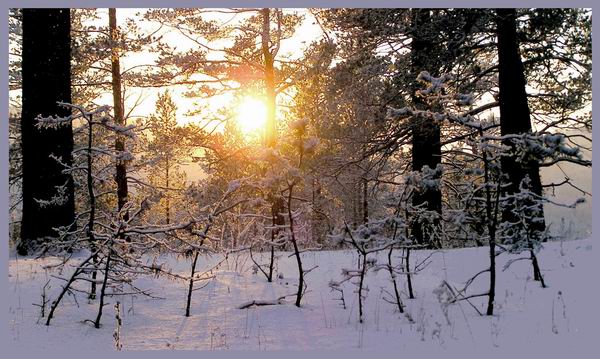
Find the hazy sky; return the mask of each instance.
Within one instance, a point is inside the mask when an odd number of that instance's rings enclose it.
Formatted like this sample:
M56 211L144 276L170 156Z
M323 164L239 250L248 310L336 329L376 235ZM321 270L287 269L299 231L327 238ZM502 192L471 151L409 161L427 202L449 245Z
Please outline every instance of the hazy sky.
M305 20L297 29L292 38L282 41L279 55L291 54L292 58L301 56L304 48L312 41L318 40L322 36L322 32L307 9L289 9L285 11L297 11L305 15ZM145 88L147 89L130 89L131 98L126 102L126 106L131 107L141 92L145 99L132 113L136 116L146 116L154 112L154 103L158 93L166 89ZM191 117L185 116L186 112L194 107L193 103L198 100L185 97L184 92L188 89L184 86L173 86L169 88L175 98L179 107L178 116L178 122L182 124L202 121L201 115ZM185 50L194 46L193 42L180 35L174 30L164 35L164 39L173 44L177 44L177 50ZM147 64L149 59L148 54L133 54L122 59L122 69L142 64ZM117 11L117 20L120 25L128 18L137 18L136 14L144 9L119 9ZM213 109L229 105L233 97L229 95L215 96L209 100L210 106ZM216 14L207 16L224 21L230 20L231 15ZM138 22L141 26L150 29L156 29L158 25L145 22ZM100 16L104 17L107 23L107 9L99 9ZM108 94L102 99L108 104L112 103L112 95ZM212 56L218 57L220 55L216 54Z

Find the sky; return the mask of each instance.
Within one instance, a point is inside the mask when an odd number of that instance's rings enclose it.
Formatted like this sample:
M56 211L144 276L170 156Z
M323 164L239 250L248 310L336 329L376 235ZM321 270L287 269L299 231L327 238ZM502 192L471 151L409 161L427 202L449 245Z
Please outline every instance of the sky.
M203 113L191 116L185 115L196 107L196 101L214 111L225 106L234 106L232 93L213 97L207 100L188 98L183 94L189 90L186 86L170 86L168 89L178 105L177 118L178 123L182 125L189 123L204 123ZM323 36L321 29L307 9L286 9L283 11L293 11L304 15L304 20L296 30L293 36L289 39L282 41L279 53L280 57L290 54L291 59L301 57L304 48L314 41ZM125 112L132 108L141 95L143 100L131 111L131 120L143 118L152 114L155 109L155 102L159 92L164 92L168 88L148 88L138 89L127 89L128 96L125 100ZM176 45L178 51L190 49L195 45L192 41L178 34L174 29L163 35L165 40ZM137 65L148 64L150 54L138 53L128 55L121 58L121 67L122 71ZM124 24L128 18L140 19L139 13L143 13L146 9L117 8L117 24ZM197 181L205 176L198 164L190 163L184 167L189 182ZM98 9L99 20L96 25L106 26L108 22L108 9ZM142 30L150 32L158 28L158 24L145 21L136 21ZM213 13L215 14L207 14L207 18L213 18L219 21L231 21L231 15ZM112 93L107 93L99 99L98 103L112 105ZM218 58L219 54L213 54L212 58ZM240 15L233 21L239 21ZM239 112L246 111L242 107ZM213 45L219 46L219 42Z
M311 42L322 36L322 32L307 9L286 9L286 11L297 11L305 15L304 21L297 29L293 37L282 42L279 54L291 54L297 58L302 55L302 50ZM133 111L132 116L147 116L155 110L154 102L158 93L166 90L157 88L147 88L130 90L131 97L125 106L131 108L141 91L145 100ZM177 98L178 110L178 122L182 124L193 122L202 122L202 117L197 115L191 117L185 115L188 111L194 108L194 101L199 100L184 97L184 92L188 89L184 86L172 86L168 89ZM164 35L164 39L173 44L177 44L177 50L185 50L194 46L191 41L173 31ZM130 67L148 63L148 54L134 54L121 59L121 66L123 70ZM122 25L127 18L136 18L138 13L145 9L136 9L118 8L117 13L117 22ZM233 98L230 94L211 98L208 102L210 108L214 109L229 105ZM229 20L231 15L216 14L207 16L220 20ZM157 25L144 22L138 22L142 28L156 29ZM101 100L108 104L112 104L112 95L108 94ZM107 9L99 9L101 15L107 23Z

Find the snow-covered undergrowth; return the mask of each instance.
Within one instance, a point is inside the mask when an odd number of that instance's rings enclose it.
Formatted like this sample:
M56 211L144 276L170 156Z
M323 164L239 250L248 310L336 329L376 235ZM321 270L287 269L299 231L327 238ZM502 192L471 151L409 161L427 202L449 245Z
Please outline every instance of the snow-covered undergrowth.
M99 330L85 320L95 318L97 303L88 301L83 294L67 297L58 309L51 326L45 326L40 313L41 294L45 283L50 279L50 288L46 290L50 302L60 290L60 280L53 277L54 271L43 267L58 262L56 258L35 259L11 258L9 264L9 333L12 346L17 349L77 349L89 351L114 348L116 323L114 304L120 301L122 322L120 341L123 349L271 350L353 349L410 352L435 349L498 350L511 348L578 349L592 335L586 331L592 302L588 290L593 258L591 239L563 242L546 243L538 256L549 288L543 289L533 280L529 260L517 261L505 271L501 271L508 259L517 257L504 253L499 256L496 313L493 317L480 316L473 306L484 312L486 297L475 298L444 307L439 298L444 294L438 289L443 280L457 288L487 265L487 247L436 251L425 269L414 276L415 299L407 299L405 278L398 276L407 313L401 315L391 303L389 274L384 271L367 273L366 284L369 289L365 304L364 324L358 323L356 288L349 283L343 288L347 309L342 308L339 292L332 292L328 283L341 277L341 269L356 267L357 257L355 251L326 251L303 254L305 265L318 267L307 275L308 289L300 309L293 305L294 297L288 297L282 305L251 306L247 310L237 308L252 300L272 301L284 295L295 293L296 273L294 258L282 252L278 262L276 283L268 283L260 273L254 275L248 255L232 256L213 273L215 277L194 293L191 318L184 317L187 286L186 282L165 278L139 278L137 285L164 299L125 296L109 298L103 325ZM168 265L175 271L187 275L189 260L171 258ZM471 295L486 291L488 279L482 275L469 289ZM202 257L201 267L208 268L222 260L221 256ZM432 251L414 251L415 264L430 255ZM385 260L383 252L379 258Z

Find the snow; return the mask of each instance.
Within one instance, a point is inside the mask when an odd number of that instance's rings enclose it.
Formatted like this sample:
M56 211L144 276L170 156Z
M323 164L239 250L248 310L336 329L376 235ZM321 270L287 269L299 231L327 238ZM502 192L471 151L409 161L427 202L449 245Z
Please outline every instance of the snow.
M316 137L310 137L304 141L303 144L303 150L307 153L313 153L316 147L320 144L320 140Z
M589 346L592 298L589 294L589 277L593 271L592 241L588 240L545 243L538 257L549 288L543 289L531 279L530 261L517 261L505 271L501 271L507 261L519 257L505 252L498 257L497 315L490 317L481 316L465 301L447 307L439 301L446 296L441 286L444 281L457 288L487 265L487 247L438 251L414 250L411 255L415 264L431 254L432 262L412 278L417 299L407 299L405 276L398 275L407 315L398 314L394 305L384 300L391 285L387 271L369 271L365 284L370 288L365 301L364 324L358 323L357 296L351 283L341 283L343 268L355 268L357 261L356 251L350 250L310 252L301 254L307 267L318 266L306 276L308 289L301 308L294 307L294 296L282 297L295 293L296 273L295 259L284 252L277 263L277 278L274 283L267 283L263 275L253 273L246 252L233 255L213 273L214 279L198 284L192 300L191 317L184 317L187 282L165 278L144 277L137 280L137 285L164 299L137 297L108 298L102 327L98 330L83 320L95 318L97 306L78 294L77 302L69 295L57 310L51 326L47 327L39 318L41 295L44 284L52 279L47 293L51 301L55 298L61 284L50 265L58 263L58 258L10 258L8 298L10 344L15 350L60 349L93 351L113 348L116 325L114 306L116 300L120 300L123 325L120 330L122 350L188 349L195 350L309 350L318 349L386 351L400 353L428 353L455 350L467 353L497 353L524 348L535 348L536 352L554 354ZM165 257L169 269L186 277L190 264L185 258ZM487 277L483 274L471 285L469 295L485 291ZM199 270L209 268L223 259L214 254L199 261ZM329 288L333 282L344 291L346 310L341 307L340 292ZM480 310L484 312L487 297L470 300ZM253 301L264 305L237 309Z

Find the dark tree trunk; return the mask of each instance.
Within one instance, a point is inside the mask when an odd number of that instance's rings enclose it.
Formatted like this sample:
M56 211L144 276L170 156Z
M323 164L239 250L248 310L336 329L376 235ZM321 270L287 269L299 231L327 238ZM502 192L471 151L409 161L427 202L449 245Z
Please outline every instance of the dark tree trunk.
M194 279L199 252L197 249L194 253L194 258L192 262L191 269L191 273L189 281L188 291L187 295L186 308L185 316L190 318L191 312L191 303L192 295L193 291Z
M355 229L358 227L359 219L358 221L359 215L359 200L360 194L357 183L352 183L352 209L353 213L352 222L352 228Z
M411 52L411 63L412 87L411 91L413 105L420 110L426 110L430 108L421 96L416 95L421 86L417 83L416 78L420 71L427 71L434 76L438 75L440 64L436 59L439 52L434 42L432 31L430 31L431 15L429 9L412 9L411 14L412 35ZM412 125L412 171L421 171L425 165L434 170L441 161L440 127L430 119L416 117ZM415 193L413 197L413 205L417 206L426 203L426 210L435 211L441 214L442 209L441 202L441 191L437 189L429 189L422 192ZM412 228L412 233L417 243L433 246L436 242L434 238L426 238L422 224L414 222Z
M286 222L285 221L285 217L284 213L285 209L285 202L283 198L277 196L273 198L272 207L272 213L273 225L274 227L281 226L285 226ZM278 239L280 228L275 228L272 232L272 241L276 241ZM285 251L285 246L283 248Z
M267 278L268 282L272 282L273 278L274 267L275 263L275 250L273 245L271 245L270 248L270 253L269 272Z
M412 279L410 263L410 248L406 248L405 257L405 267L409 296L410 300L415 298L412 284Z
M495 199L492 198L492 189L489 183L491 179L490 168L487 152L485 149L483 152L484 176L484 182L489 185L485 186L486 206L486 216L488 220L488 240L490 265L489 270L490 277L489 284L488 301L486 313L488 316L492 316L494 312L494 306L496 290L496 238L498 211L500 196L500 183L496 186ZM479 136L483 136L481 132Z
M494 307L496 287L495 288L496 282L496 269L495 256L496 258L495 250L496 244L495 239L495 235L491 234L489 242L488 241L489 247L489 252L490 266L489 270L490 276L489 288L487 308L486 311L486 315L492 316L494 312Z
M363 293L364 281L366 272L366 268L367 264L366 259L367 254L363 252L359 255L359 259L362 255L362 267L359 263L359 267L361 271L360 274L360 278L358 291L359 311L359 322L363 324Z
M399 289L397 283L396 279L396 275L394 271L394 267L392 263L392 256L394 247L392 246L391 246L388 252L388 257L387 255L388 261L387 267L390 275L390 278L393 284L395 298L396 300L396 304L400 313L404 313L404 306L402 302Z
M366 178L362 180L362 212L363 216L362 220L364 225L368 225L369 215L369 211L368 190L368 181ZM366 177L367 173L365 173Z
M58 235L53 227L66 226L74 223L74 187L71 175L62 173L63 166L48 156L53 155L60 157L62 162L70 166L72 162L73 139L72 128L70 124L54 129L37 129L35 117L40 116L70 116L71 110L58 105L57 102L71 103L70 48L70 9L24 9L23 13L22 102L22 118L21 122L22 140L23 209L21 233L21 242L18 248L19 253L23 255L37 246L37 240ZM58 188L64 188L64 201L56 205L41 207L35 199L49 200L58 194Z
M110 270L110 266L112 251L112 244L110 244L109 251L106 258L106 262L104 270L104 276L100 293L98 311L96 319L94 323L95 328L99 329L100 327L102 314L103 314L104 301L106 296L106 290L108 282L108 278Z
M87 160L87 175L86 173L88 195L89 199L89 216L87 233L91 248L94 252L97 250L96 241L94 234L94 230L96 206L96 199L94 189L93 166L93 155L92 151L93 143L93 119L90 115L88 126ZM96 299L96 288L97 270L93 269L91 277L91 285L89 299ZM94 268L97 268L98 256L93 257Z
M304 271L299 248L295 234L294 221L291 205L292 205L292 199L294 184L288 186L287 211L289 219L290 239L292 243L295 257L296 258L299 275L297 292L295 305L300 308L302 297L304 293L305 286L304 275Z
M117 25L115 8L109 8L109 25L111 40L111 61L112 89L114 109L114 120L117 125L124 126L125 123L122 93L122 88L120 64L120 56L118 47L119 35ZM126 161L117 158L116 165L116 174L115 179L117 186L117 196L118 210L120 211L127 201L128 192ZM123 137L117 134L115 142L115 149L120 155L125 150L125 146ZM123 213L123 219L128 220L128 213Z
M501 135L530 133L532 129L526 90L526 81L517 38L516 9L498 9L496 22L497 26L497 41L499 68L499 94ZM537 161L517 162L514 156L510 155L502 157L501 165L503 173L508 176L508 186L506 190L507 194L518 192L521 181L528 175L531 181L531 190L538 195L542 194L541 180ZM510 208L505 208L502 214L503 221L516 221ZM546 228L544 221L532 224L535 230L542 231ZM514 144L509 140L505 140L503 144L514 148ZM539 216L543 217L543 207L539 206Z

